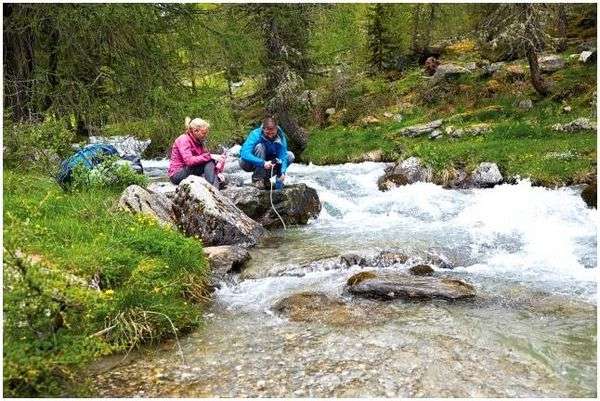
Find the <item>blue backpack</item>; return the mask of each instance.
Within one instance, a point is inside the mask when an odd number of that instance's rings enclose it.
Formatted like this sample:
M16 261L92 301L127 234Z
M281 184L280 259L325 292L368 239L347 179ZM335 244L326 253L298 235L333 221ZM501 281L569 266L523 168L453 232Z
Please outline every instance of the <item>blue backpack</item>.
M91 144L84 147L62 162L58 173L56 179L59 185L64 188L71 181L73 169L79 164L80 164L89 169L91 169L102 162L106 157L118 155L117 149L112 145L96 143L98 144Z

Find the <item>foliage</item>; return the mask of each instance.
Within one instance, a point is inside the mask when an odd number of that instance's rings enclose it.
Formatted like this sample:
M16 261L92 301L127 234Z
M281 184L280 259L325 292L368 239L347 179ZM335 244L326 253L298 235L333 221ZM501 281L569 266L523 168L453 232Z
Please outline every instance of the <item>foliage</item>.
M6 167L22 170L36 169L52 176L57 170L59 161L63 158L72 153L71 143L74 137L73 132L67 129L64 121L54 119L50 119L43 123L13 123L9 119L5 119L3 140L4 146L4 162Z
M78 191L95 189L105 187L117 190L122 190L131 185L137 185L145 187L148 183L147 177L134 171L129 164L122 161L117 157L107 157L91 170L80 164L73 169L72 178L70 189Z
M196 304L203 299L206 264L200 244L194 238L186 238L175 230L164 228L148 217L115 211L113 207L120 192L107 188L97 188L88 191L64 193L52 180L41 176L6 170L4 176L4 396L59 396L79 394L71 387L79 378L76 374L86 363L101 355L174 336L200 323L201 308Z

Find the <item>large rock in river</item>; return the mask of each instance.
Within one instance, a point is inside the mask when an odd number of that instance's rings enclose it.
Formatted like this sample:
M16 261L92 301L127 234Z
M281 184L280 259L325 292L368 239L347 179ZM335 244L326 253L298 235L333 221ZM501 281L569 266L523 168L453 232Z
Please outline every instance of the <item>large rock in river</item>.
M386 300L398 299L417 300L428 300L436 298L450 300L455 300L467 298L471 298L475 296L475 290L473 286L457 279L442 278L427 276L419 276L402 273L392 272L384 272L364 271L349 278L347 285L347 289L350 294L366 298L372 298Z
M272 194L273 204L277 211L283 219L286 225L291 225L306 224L309 219L317 217L321 209L321 204L316 190L303 184L286 185L282 190L273 190ZM248 216L267 228L281 227L281 222L277 216L271 205L270 198L270 190L262 190L252 186L244 186L242 187L233 187L225 189L221 193L231 201Z
M394 188L398 186L410 184L417 182L431 182L433 173L431 168L424 166L419 158L411 157L405 160L397 162L393 167L386 168L384 175L378 179L378 187L381 191L385 191Z
M148 215L156 219L161 224L168 226L174 227L176 223L171 200L163 194L154 192L137 185L130 185L123 192L118 202L118 208L131 212L135 214L140 213Z
M255 245L258 239L265 234L264 228L245 214L229 199L223 196L220 192L201 177L189 176L180 183L173 199L173 209L178 225L185 234L191 236L197 236L201 238L205 246L238 244Z

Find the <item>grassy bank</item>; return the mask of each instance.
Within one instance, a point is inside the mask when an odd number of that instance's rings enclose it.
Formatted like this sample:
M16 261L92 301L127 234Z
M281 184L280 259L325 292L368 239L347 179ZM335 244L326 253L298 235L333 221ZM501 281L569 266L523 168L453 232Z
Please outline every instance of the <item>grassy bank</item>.
M372 123L360 122L347 126L334 123L329 127L312 129L308 147L302 156L303 160L317 164L334 164L362 160L367 152L378 150L382 152L384 160L393 161L413 156L420 157L439 174L457 167L473 168L482 161L495 161L506 177L528 177L538 184L550 186L568 184L586 181L596 171L596 133L592 131L566 133L553 130L551 125L569 122L581 116L596 121L594 99L596 76L596 66L569 64L566 68L552 75L553 95L544 99L538 98L523 75L517 79L504 75L494 78L470 74L436 88L416 79L414 73L408 73L404 79L390 83L385 91L396 94L395 100L388 105L370 113L379 121ZM431 140L426 137L409 138L398 134L399 129L429 121L443 119L445 127L463 128L482 123L489 126L488 133L475 137L468 135L461 138L451 138L446 135L442 139ZM533 99L533 107L527 111L518 107L519 99ZM400 123L382 114L387 111L402 114ZM365 93L366 97L378 97L380 93ZM563 109L567 105L572 109L567 112Z
M23 174L8 170L4 174L4 396L57 396L85 394L85 385L77 374L80 368L98 356L127 350L133 346L172 337L201 323L204 281L208 271L200 243L173 230L161 227L149 218L116 211L114 205L120 194L118 190L102 189L65 193L51 179L38 174Z

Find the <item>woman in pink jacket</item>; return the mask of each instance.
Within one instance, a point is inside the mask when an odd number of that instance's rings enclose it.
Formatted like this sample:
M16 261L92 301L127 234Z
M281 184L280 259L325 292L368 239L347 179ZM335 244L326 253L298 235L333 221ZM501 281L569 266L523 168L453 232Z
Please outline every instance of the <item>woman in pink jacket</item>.
M191 120L187 116L185 122L186 128L186 132L178 137L175 141L172 147L168 175L172 183L177 185L184 179L190 175L194 175L203 177L210 183L218 188L219 186L219 180L217 176L215 160L205 145L205 140L209 131L210 125L207 121L197 118Z

